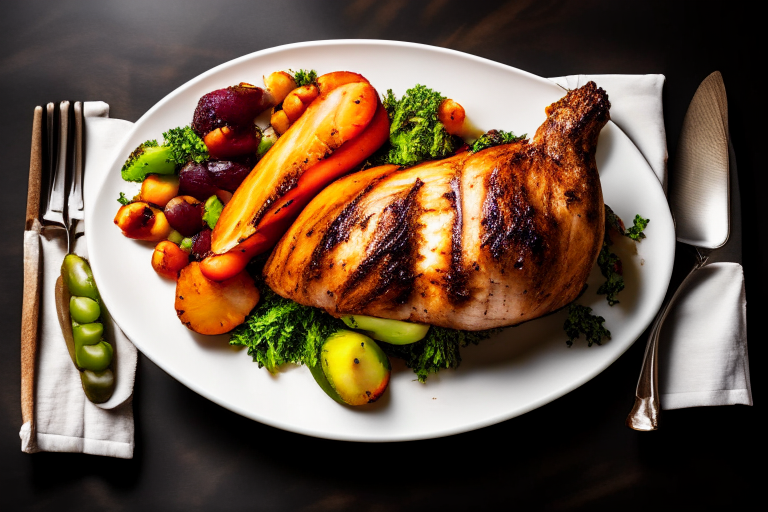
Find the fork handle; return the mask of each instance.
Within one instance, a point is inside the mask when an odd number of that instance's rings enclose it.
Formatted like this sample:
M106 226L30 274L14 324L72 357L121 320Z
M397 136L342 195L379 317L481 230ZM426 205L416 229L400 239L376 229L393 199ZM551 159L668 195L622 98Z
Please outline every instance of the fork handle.
M695 271L705 265L707 257L697 253L698 260L678 287L670 300L664 304L657 315L651 330L645 351L641 370L636 389L634 405L626 419L625 424L632 429L640 431L650 431L657 430L660 408L658 385L658 343L663 324L671 307L675 302Z
M42 107L37 107L34 112L30 164L24 247L24 283L22 307L21 348L21 403L23 423L30 422L34 433L34 388L38 341L38 316L40 304L40 242L39 238L40 226L40 198L42 167L42 139Z

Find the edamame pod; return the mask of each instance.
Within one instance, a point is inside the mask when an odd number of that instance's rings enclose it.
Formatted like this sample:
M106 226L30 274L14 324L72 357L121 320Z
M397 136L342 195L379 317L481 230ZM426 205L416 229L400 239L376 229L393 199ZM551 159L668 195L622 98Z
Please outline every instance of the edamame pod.
M112 345L103 340L95 344L82 346L76 353L77 365L84 370L99 371L107 369L112 362L113 350Z
M98 302L88 297L79 297L73 296L70 300L70 313L72 320L80 324L85 324L94 322L101 316L101 310Z
M64 337L73 362L80 372L81 383L87 398L94 403L102 403L108 401L115 389L114 358L114 347L103 339L104 325L98 321L103 313L98 290L89 265L83 258L69 253L65 258L61 268L61 276L56 283L56 299L57 313Z
M108 368L102 371L97 371L85 370L80 373L81 381L83 388L88 399L95 403L102 403L107 401L112 395L115 385L114 372Z
M89 265L84 259L74 254L68 254L64 259L61 270L62 277L71 295L87 297L100 302L99 294Z

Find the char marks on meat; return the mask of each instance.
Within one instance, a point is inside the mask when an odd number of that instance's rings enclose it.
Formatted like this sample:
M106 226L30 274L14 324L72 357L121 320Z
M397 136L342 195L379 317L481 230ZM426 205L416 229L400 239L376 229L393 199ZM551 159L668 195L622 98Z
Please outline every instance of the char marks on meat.
M541 316L565 306L578 296L598 255L603 240L604 208L595 155L599 133L609 118L609 103L606 93L591 82L546 108L547 118L531 140L491 148L472 154L465 152L443 160L424 163L404 170L390 165L359 172L331 184L308 205L272 253L263 273L267 283L275 292L302 304L323 308L335 316L352 313L419 322L453 328L474 330L513 325Z

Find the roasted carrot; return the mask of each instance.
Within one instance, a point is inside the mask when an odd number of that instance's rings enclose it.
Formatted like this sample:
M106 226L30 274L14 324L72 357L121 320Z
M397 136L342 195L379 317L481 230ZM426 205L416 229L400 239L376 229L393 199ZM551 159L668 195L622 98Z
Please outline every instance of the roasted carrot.
M326 158L346 142L355 138L369 125L379 104L378 96L374 88L366 82L354 82L342 85L318 97L265 155L237 190L232 199L226 206L212 235L212 249L214 253L221 254L228 251L253 234L265 211L265 205L279 201L285 192L295 187L299 179L304 172Z
M252 257L268 250L273 246L308 202L323 188L361 163L385 142L389 134L389 123L386 111L377 99L376 113L360 134L344 143L328 157L317 162L302 173L294 187L273 203L271 207L262 215L253 232L233 247L219 252L212 242L214 254L201 262L201 270L208 278L216 280L225 279L242 271ZM343 131L354 132L355 118L350 116ZM215 229L219 229L224 215L223 212ZM240 188L233 198L233 203L240 192ZM337 117L344 118L343 112L339 112ZM348 78L350 74L342 75ZM250 177L255 174L256 168Z

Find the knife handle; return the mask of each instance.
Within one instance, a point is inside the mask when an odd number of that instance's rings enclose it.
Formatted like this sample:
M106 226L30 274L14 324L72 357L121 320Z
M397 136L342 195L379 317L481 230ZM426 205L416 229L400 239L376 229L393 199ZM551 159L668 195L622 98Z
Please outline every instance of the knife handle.
M650 431L657 430L660 408L660 404L658 388L658 343L663 324L671 308L690 279L694 272L706 264L708 257L707 250L697 249L697 262L675 291L671 298L663 305L656 317L647 343L640 375L637 383L634 406L626 419L625 424L632 429L640 431Z
M34 389L38 339L38 317L40 305L40 246L39 233L41 225L39 219L41 181L43 160L42 135L42 120L43 108L38 106L34 112L30 162L24 246L22 320L21 335L21 403L23 424L29 422L34 432Z

